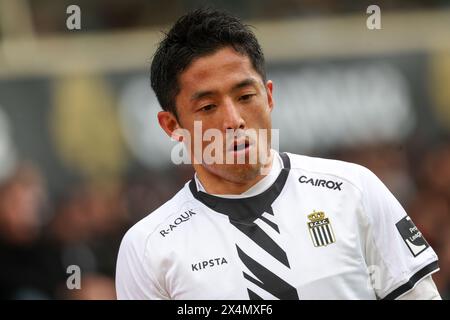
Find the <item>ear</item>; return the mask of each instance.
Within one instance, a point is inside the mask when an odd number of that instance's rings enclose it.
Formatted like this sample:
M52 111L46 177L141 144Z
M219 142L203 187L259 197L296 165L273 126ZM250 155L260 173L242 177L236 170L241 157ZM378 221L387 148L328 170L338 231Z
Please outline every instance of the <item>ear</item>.
M161 127L166 133L170 138L176 141L182 141L183 137L179 134L178 135L176 131L181 128L175 116L172 112L166 111L159 111L157 117L158 117L158 121Z
M268 80L266 84L266 88L268 103L270 111L272 111L274 105L273 98L273 82L270 80Z

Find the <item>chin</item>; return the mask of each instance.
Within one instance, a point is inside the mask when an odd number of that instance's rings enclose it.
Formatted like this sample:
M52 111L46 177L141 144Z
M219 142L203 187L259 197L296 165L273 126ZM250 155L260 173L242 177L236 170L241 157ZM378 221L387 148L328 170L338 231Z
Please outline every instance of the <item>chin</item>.
M210 170L215 174L226 180L238 183L241 182L246 182L254 179L260 174L261 164L250 164L234 164L214 165Z

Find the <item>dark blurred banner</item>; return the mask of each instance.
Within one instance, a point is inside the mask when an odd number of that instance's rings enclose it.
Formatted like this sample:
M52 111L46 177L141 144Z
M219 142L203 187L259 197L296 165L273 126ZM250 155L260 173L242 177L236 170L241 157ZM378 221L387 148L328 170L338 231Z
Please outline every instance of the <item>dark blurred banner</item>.
M44 78L34 77L0 81L0 120L2 131L0 135L1 172L6 172L16 157L32 160L44 170L52 190L56 190L78 178L118 179L138 165L163 170L173 166L170 160L171 149L174 145L158 125L156 115L160 108L149 84L149 76L140 72L115 72L115 73L71 75L66 77ZM439 83L449 77L448 63L429 54L419 53L354 59L326 60L271 64L268 71L269 76L274 82L275 111L273 115L274 128L279 128L280 149L300 153L325 153L344 147L373 143L390 143L403 144L412 139L424 144L431 143L440 133L448 132L450 102L447 88Z

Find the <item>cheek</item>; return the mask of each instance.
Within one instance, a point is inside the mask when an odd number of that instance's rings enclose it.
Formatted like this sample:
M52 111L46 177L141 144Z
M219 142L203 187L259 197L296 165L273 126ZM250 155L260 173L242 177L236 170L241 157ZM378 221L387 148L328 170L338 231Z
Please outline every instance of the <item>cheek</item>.
M267 94L265 93L263 93L258 96L256 101L255 104L259 111L265 113L270 113L270 106L268 100Z
M249 110L248 116L252 123L257 126L261 128L266 128L270 126L271 122L271 116L270 109L267 104L261 104L263 103L260 104L255 106Z
M186 128L189 132L190 136L184 141L187 145L189 142L191 152L194 152L194 148L201 147L201 151L208 145L215 142L215 136L221 132L217 129L209 125L207 126L205 125L206 121L202 121L201 131L200 129L194 130L194 126ZM213 132L209 132L209 135L205 135L206 130L214 130ZM211 133L214 136L211 139ZM201 120L196 120L199 121Z

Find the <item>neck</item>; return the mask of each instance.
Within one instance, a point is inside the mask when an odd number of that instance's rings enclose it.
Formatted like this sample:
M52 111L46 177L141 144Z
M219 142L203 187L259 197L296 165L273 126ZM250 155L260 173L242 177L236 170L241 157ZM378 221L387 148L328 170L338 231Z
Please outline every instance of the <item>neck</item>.
M224 177L214 173L200 165L194 165L194 168L197 174L197 177L200 181L207 193L211 194L224 195L224 194L233 195L241 194L249 189L265 177L267 175L261 173L257 175L253 178L247 180L237 181L230 179ZM273 154L271 154L268 162L259 169L259 172L269 172L272 166L273 160Z

